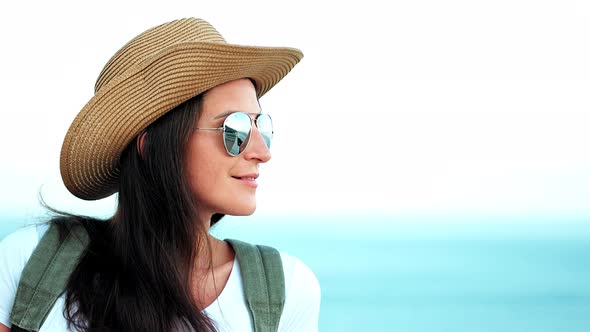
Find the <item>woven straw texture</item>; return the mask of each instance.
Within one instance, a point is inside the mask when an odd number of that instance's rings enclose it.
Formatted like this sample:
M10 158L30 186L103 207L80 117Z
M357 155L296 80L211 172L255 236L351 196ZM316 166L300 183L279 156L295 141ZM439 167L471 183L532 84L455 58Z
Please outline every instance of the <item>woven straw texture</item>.
M240 78L250 78L255 82L258 98L263 95L283 78L304 56L299 50L293 48L244 46L227 44L223 38L209 23L201 19L189 18L174 21L149 29L133 39L117 52L106 64L96 83L94 97L87 103L74 120L65 137L60 156L60 170L66 188L77 197L88 200L102 199L118 191L118 166L120 155L127 145L143 130L161 116L183 102L217 85Z

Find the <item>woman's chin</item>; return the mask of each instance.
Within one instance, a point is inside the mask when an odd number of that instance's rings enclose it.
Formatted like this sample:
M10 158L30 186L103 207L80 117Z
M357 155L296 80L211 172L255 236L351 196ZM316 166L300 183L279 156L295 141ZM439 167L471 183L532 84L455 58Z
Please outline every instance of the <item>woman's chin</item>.
M224 214L235 216L247 216L251 215L255 212L256 208L256 204L248 204L250 205L238 206L234 206L225 213Z

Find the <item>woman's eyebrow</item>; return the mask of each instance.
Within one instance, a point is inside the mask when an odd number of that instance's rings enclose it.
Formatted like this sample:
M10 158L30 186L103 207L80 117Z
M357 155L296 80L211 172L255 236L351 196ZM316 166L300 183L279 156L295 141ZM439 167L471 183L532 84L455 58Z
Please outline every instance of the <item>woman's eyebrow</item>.
M233 113L240 112L242 111L233 110L229 110L231 111L227 111L217 115L212 119L217 119L225 117ZM245 112L243 113L254 114L261 114L262 112L263 111L259 111L258 113Z
M226 111L228 112L224 112L220 114L219 114L212 119L217 119L225 117L231 114L237 112L235 111Z

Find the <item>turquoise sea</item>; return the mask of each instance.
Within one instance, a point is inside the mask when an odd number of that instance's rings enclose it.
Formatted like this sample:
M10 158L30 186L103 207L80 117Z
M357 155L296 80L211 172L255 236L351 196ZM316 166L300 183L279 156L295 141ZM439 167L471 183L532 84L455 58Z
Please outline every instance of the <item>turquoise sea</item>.
M423 332L458 331L481 332L562 331L575 332L590 331L590 219L498 218L423 218L392 216L321 216L304 214L287 218L266 216L228 217L214 231L219 237L231 237L271 245L297 256L313 269L320 281L322 292L320 331L390 331ZM18 226L0 218L0 237Z

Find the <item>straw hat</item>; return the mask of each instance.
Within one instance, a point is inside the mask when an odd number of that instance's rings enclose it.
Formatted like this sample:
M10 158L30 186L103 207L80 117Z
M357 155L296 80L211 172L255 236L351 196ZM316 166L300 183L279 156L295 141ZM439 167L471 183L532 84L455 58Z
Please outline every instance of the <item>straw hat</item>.
M60 168L63 181L68 190L77 197L88 200L93 200L106 197L118 191L119 158L126 146L143 130L161 116L185 101L217 85L240 78L250 78L255 82L257 96L261 97L284 77L304 56L298 49L288 48L244 46L227 44L221 35L205 20L190 18L166 23L143 32L128 43L110 59L100 74L95 87L95 94L75 118L64 139L60 159Z

